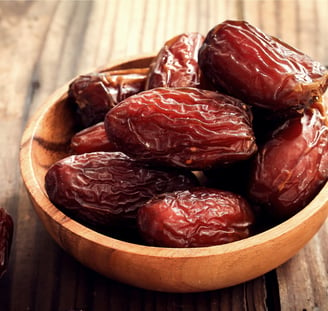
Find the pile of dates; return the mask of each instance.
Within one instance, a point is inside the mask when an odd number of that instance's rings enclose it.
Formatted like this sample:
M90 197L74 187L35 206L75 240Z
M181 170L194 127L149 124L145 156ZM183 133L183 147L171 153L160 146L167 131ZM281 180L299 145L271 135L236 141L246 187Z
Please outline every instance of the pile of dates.
M326 68L303 53L246 22L228 20L214 27L205 37L198 33L184 33L167 41L148 67L103 71L80 76L70 84L68 102L76 108L76 119L82 128L71 138L70 155L50 167L45 178L45 187L51 201L71 217L101 232L120 233L123 237L128 231L141 238L142 243L165 247L199 247L228 243L245 238L293 216L311 201L328 179L328 126L323 95L328 85L328 72Z

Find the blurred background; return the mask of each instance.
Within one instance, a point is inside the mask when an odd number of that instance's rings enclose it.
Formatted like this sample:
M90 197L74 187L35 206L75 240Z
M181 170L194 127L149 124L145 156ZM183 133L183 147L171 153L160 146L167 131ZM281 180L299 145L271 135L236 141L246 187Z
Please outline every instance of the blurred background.
M37 104L44 100L44 96L76 75L114 60L146 53L156 53L165 41L179 33L195 31L205 34L213 27L226 19L244 19L270 34L278 37L303 51L324 64L328 64L328 28L326 24L328 19L328 0L155 0L60 1L0 1L0 15L1 57L7 61L1 61L0 76L2 81L9 80L19 84L11 87L12 91L8 93L8 87L1 83L0 90L3 97L5 93L7 98L2 97L1 102L10 102L15 96L24 96L21 85L32 81L33 87L40 86L35 99Z

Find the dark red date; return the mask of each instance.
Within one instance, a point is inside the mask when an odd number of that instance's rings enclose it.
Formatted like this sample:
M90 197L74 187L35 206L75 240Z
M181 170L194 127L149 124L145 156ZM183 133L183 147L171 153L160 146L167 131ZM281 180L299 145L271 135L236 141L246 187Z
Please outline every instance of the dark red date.
M239 100L219 93L191 88L158 88L142 92L123 101L107 114L105 120L105 127L110 140L116 143L119 150L138 160L154 164L188 168L193 169L205 169L219 164L232 162L249 158L257 149L251 123L252 115L247 106Z
M245 21L225 21L212 29L207 35L199 53L199 63L203 73L217 88L248 103L272 110L278 110L293 107L301 107L310 105L323 94L328 85L328 72L326 68L306 55L276 38L268 35Z
M157 194L178 189L186 189L198 183L195 176L191 173L168 170L151 169L141 165L121 152L95 152L78 155L73 155L63 159L54 164L48 171L45 178L45 187L50 200L57 206L74 218L92 226L100 227L121 227L121 229L134 226L136 217L137 209L153 196Z
M230 192L215 189L205 188L195 188L195 189L183 191L177 191L160 195L152 199L139 209L138 214L138 226L145 240L150 244L155 246L170 247L202 247L223 244L235 241L249 237L252 233L252 227L255 221L254 215L247 201L240 196Z
M80 154L101 151L109 152L117 149L115 145L109 141L106 131L105 132L104 122L101 122L84 129L73 135L72 139L71 137L70 152L72 154Z
M154 60L150 67L150 69L146 83L146 89L161 87L197 87L200 83L200 71L198 63L198 51L204 40L204 37L198 33L184 33L173 38L166 42Z
M326 118L321 114L320 110L315 108L305 110L304 116L290 119L273 132L272 138L261 147L255 159L251 174L249 196L251 200L263 206L268 213L276 219L281 220L287 219L295 214L311 201L327 180L328 176L328 128L326 124Z
M119 102L126 98L143 90L144 90L148 69L140 68L128 69L113 71L105 71L98 73L91 73L87 75L81 75L72 82L69 87L69 96L71 100L77 104L77 112L80 122L83 127L88 127L99 122L103 121L106 113Z
M8 265L13 235L14 226L12 218L8 212L4 209L0 207L0 277L6 272Z

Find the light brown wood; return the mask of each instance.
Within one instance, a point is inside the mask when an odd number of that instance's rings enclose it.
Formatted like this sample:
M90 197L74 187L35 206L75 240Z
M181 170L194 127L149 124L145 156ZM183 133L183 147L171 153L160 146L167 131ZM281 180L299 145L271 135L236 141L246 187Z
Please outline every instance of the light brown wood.
M44 187L44 177L47 169L56 160L65 156L64 147L68 144L74 128L74 118L71 110L66 100L68 83L52 95L48 101L40 107L24 132L21 146L21 169L24 181L38 215L49 233L60 246L83 264L110 278L139 287L152 290L172 292L193 292L213 290L242 283L260 276L281 265L298 252L313 236L319 229L326 219L328 212L328 183L312 202L294 217L271 229L246 239L224 245L200 248L178 249L151 247L134 244L114 239L96 232L78 223L62 213L48 200ZM137 67L143 67L150 63L152 57L144 57L109 66L109 69L119 69Z

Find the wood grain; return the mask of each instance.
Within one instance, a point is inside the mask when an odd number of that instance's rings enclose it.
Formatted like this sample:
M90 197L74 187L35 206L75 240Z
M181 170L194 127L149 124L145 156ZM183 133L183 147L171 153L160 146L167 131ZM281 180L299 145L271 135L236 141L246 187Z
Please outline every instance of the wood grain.
M16 228L9 271L0 281L0 309L5 311L20 310L68 310L72 308L83 308L87 310L277 310L324 310L328 304L327 286L328 274L327 240L328 230L327 222L309 244L291 260L271 274L241 285L222 290L197 294L168 294L144 291L109 280L80 265L54 243L36 217L22 184L18 163L19 144L22 132L28 119L53 91L77 74L82 73L113 60L156 51L169 37L185 31L199 31L205 34L209 29L224 19L243 18L299 48L324 64L328 64L328 43L327 39L328 2L324 0L250 0L208 0L204 1L190 0L157 0L55 1L0 1L0 94L0 142L3 147L0 151L0 168L3 176L0 180L0 205L6 207L14 217Z

